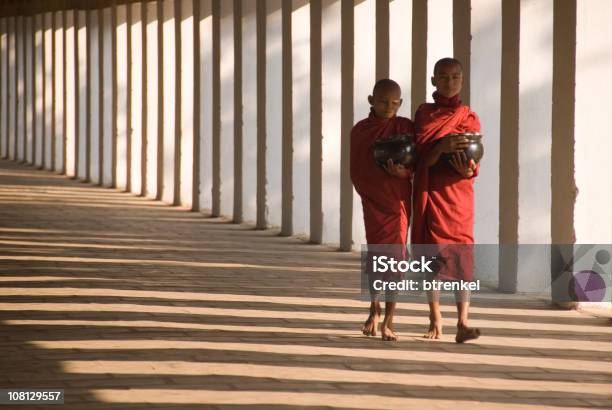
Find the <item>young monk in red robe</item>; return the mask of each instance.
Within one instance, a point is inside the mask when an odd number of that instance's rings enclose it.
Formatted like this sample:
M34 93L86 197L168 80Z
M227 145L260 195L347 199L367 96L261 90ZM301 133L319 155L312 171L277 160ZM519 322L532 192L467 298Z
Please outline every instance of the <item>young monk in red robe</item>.
M431 80L436 89L433 96L435 102L422 104L415 113L415 126L417 150L419 160L415 171L413 199L413 222L411 234L411 243L443 245L447 244L473 244L474 202L473 182L479 168L472 159L468 161L462 150L468 145L468 140L460 136L446 136L451 133L480 132L480 123L478 117L468 106L462 105L459 96L463 83L462 66L458 60L444 57L435 64L433 76ZM479 330L468 326L469 293L455 293L458 316L456 342L461 343L468 340L477 338L480 334ZM439 302L439 291L429 291L428 296L430 311L430 325L425 338L439 339L442 333L442 321ZM467 249L467 253L461 251L464 245L450 247L451 253L453 249L457 252L456 257L462 270L461 277L451 275L451 279L472 280L472 259L471 248ZM440 158L443 153L454 153L450 163Z
M402 103L400 86L390 79L382 79L375 84L372 95L368 96L371 109L369 116L356 124L351 131L351 140L350 169L352 182L362 201L367 244L389 244L406 245L408 228L410 217L411 171L400 164L394 164L390 159L385 168L379 167L374 160L372 146L377 139L393 136L398 134L413 133L413 124L408 118L398 117L396 114ZM364 334L375 336L382 309L376 293L371 293L370 315L361 329ZM385 317L381 325L381 336L384 341L395 341L399 338L393 330L392 324L396 303L386 299L385 308Z

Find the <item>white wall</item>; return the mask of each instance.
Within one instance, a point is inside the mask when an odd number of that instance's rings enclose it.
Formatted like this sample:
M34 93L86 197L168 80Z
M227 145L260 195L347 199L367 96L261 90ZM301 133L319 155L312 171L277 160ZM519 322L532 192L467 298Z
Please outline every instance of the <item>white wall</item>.
M193 203L194 137L194 29L193 4L191 0L181 0L181 16L180 20L181 40L181 48L180 52L181 66L181 116L180 120L181 140L180 197L182 205L192 207Z
M77 73L75 57L76 53L75 45L75 20L74 11L68 9L65 13L65 72L65 117L66 121L65 128L65 142L66 146L65 171L67 176L72 177L76 176L76 128L77 114L76 99Z
M158 36L159 22L157 14L158 2L146 2L146 30L145 34L146 38L146 77L147 81L146 86L147 93L146 104L147 130L146 139L147 148L146 179L145 196L152 198L156 198L158 194L157 188L158 184L158 151L159 147L158 143L159 127L158 109L159 97L159 72L158 65L159 51Z
M90 180L97 184L101 183L100 162L100 152L102 136L101 131L102 118L100 117L101 99L101 86L100 82L101 66L101 51L99 47L99 41L101 34L99 22L100 12L97 10L90 10L88 13L88 48L90 55L90 65L88 82L89 92L88 96L89 100L89 109L88 116L90 123L90 150L89 154L90 158Z
M578 193L574 210L576 243L612 243L612 162L609 157L612 152L612 116L608 100L612 92L612 83L608 79L612 70L612 26L609 21L612 14L612 3L604 0L578 1L577 14L576 60L575 153L575 177Z
M453 0L428 0L427 44L427 66L426 81L427 87L426 98L428 102L434 102L431 96L435 89L431 83L430 78L433 74L433 69L436 61L442 58L449 57L453 57Z
M309 235L310 227L310 98L310 5L295 1L292 13L292 69L293 99L292 104L293 112L293 229L296 234Z
M341 60L341 41L340 34L341 2L337 0L322 0L322 7L322 144L322 187L323 243L339 243L340 171L340 155L341 133L340 125L341 111L341 74L340 70Z
M390 48L389 77L401 85L403 102L398 112L398 115L411 118L411 96L412 52L412 0L391 0L389 6L389 50Z
M220 167L221 187L220 208L221 214L232 217L234 196L233 194L234 186L234 100L233 96L234 88L234 84L233 80L234 76L234 58L233 5L230 1L221 3L220 42L220 72L221 80L220 87L221 123L220 146Z
M200 83L200 136L200 206L202 210L209 211L212 209L212 101L212 66L213 62L212 55L212 7L211 0L199 0L200 14L200 63L199 67Z
M257 165L257 64L253 63L257 61L256 14L256 2L246 0L242 2L242 94L243 103L242 120L243 155L242 159L243 213L243 221L251 223L256 223Z

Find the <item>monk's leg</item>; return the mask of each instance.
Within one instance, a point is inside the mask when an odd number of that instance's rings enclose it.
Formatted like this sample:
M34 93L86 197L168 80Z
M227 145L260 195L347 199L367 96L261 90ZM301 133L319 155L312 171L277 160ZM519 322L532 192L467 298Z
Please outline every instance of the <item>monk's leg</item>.
M457 343L462 343L469 340L477 339L480 335L480 330L477 328L472 328L468 326L469 302L469 291L456 291L455 296L458 314L457 333L455 339Z
M430 323L428 331L423 337L429 339L439 339L442 334L442 318L440 309L439 296L439 291L435 290L433 291L428 291L427 294L430 313L429 315Z
M367 319L362 327L362 333L367 336L376 336L377 332L378 323L380 320L381 310L381 306L379 301L377 295L371 294L371 302L369 315Z
M383 341L397 341L398 337L393 328L393 319L394 313L397 303L395 302L387 301L385 304L385 317L381 326L381 335Z

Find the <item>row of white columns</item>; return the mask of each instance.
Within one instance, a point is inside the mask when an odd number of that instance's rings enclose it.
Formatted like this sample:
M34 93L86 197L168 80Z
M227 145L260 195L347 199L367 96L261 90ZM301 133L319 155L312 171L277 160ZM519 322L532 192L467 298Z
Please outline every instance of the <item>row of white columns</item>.
M404 101L400 114L411 117L420 102L432 99L429 79L435 60L460 53L470 77L463 97L481 117L486 153L476 185L476 238L479 243L547 243L559 241L612 241L612 217L609 208L612 184L598 182L589 175L609 173L610 142L604 131L612 128L604 108L610 87L593 79L611 68L609 40L595 33L611 30L597 10L612 11L606 0L472 0L468 4L455 0L291 0L160 0L122 3L101 9L51 11L35 15L0 18L0 149L3 156L85 180L242 221L254 222L259 228L278 226L283 234L301 234L315 242L339 244L342 249L358 248L365 241L360 203L348 179L348 135L351 125L368 114L367 96L376 79L389 76L402 84ZM575 91L576 102L567 109L575 115L568 142L576 147L569 155L576 172L565 174L554 156L559 142L552 127L562 115L552 108L566 97L558 89ZM574 50L575 79L558 83L560 64L553 64L554 50ZM576 45L552 34L567 9L576 14ZM554 230L559 218L558 206L566 206L572 228L559 233ZM576 184L582 195L559 191L564 185ZM496 261L485 269L497 272ZM605 126L592 126L594 117ZM591 214L598 215L601 223L594 223Z

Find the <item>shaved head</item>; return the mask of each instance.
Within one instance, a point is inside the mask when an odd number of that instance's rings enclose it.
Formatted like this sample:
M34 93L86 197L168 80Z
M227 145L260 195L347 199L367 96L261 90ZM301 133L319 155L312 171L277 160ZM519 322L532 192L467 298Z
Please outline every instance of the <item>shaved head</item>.
M442 67L454 66L458 66L460 69L462 73L463 69L462 65L460 61L454 58L446 57L448 58L443 58L437 61L434 66L434 75L438 74Z
M373 89L372 94L374 96L384 91L399 91L399 92L401 96L401 88L398 83L390 79L381 79L376 82Z

